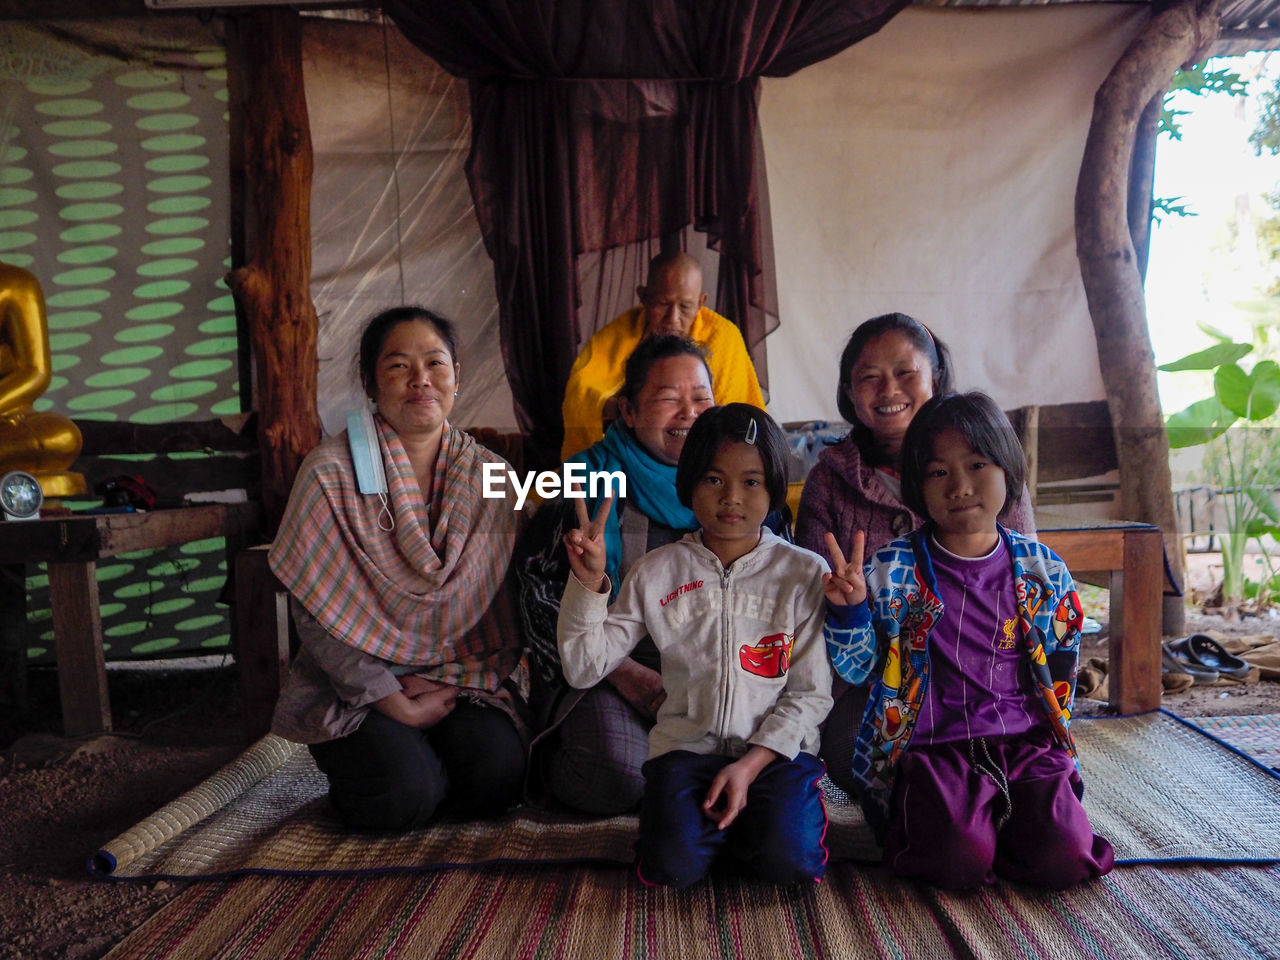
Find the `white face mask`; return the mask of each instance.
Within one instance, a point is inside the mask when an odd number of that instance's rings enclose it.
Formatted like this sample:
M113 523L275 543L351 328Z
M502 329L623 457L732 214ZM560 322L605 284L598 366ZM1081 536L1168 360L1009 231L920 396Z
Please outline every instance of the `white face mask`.
M346 412L346 417L350 450L356 472L358 488L362 494L377 495L381 500L383 509L379 512L378 525L383 529L389 531L395 528L394 518L390 511L387 499L388 488L376 425L371 411L367 406ZM388 519L384 524L383 515Z

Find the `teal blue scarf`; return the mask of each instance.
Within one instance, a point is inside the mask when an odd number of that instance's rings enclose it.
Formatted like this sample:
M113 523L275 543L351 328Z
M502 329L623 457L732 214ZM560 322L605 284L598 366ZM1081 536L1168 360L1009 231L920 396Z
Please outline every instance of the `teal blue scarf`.
M615 421L602 440L566 461L584 463L589 471L622 471L627 477L628 509L638 509L651 519L677 530L695 530L698 524L693 512L678 501L675 484L676 467L662 463L651 456L620 421ZM615 598L620 585L618 573L621 561L622 543L616 502L606 522L604 534L607 554L606 570L611 582L611 601ZM594 518L601 498L587 499L589 517Z

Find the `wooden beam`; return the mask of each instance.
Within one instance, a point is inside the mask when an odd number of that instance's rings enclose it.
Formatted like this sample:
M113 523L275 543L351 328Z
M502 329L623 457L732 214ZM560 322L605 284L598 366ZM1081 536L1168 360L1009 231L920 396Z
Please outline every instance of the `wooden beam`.
M108 516L101 525L100 558L138 550L172 546L223 536L241 536L254 528L258 510L257 504L241 503L232 505L210 504L181 509L152 511Z
M250 452L258 449L255 419L250 416L234 427L224 420L184 421L151 424L75 419L75 423L83 438L80 456L94 456L149 453L167 453L213 451L225 452L232 451Z
M1165 534L1175 576L1181 581L1183 566L1172 495L1168 442L1158 397L1154 358L1147 321L1144 291L1128 217L1133 153L1140 119L1151 101L1166 88L1175 70L1205 52L1218 34L1219 0L1175 0L1157 10L1123 53L1095 95L1094 110L1077 184L1075 206L1077 251L1095 334L1102 377L1107 394L1120 470L1120 499L1123 518L1157 524ZM1184 625L1180 601L1165 605L1165 631L1180 633Z
M236 656L241 676L240 688L242 717L246 739L253 740L268 733L277 699L289 671L291 652L288 594L271 572L267 562L267 547L240 551L235 560L235 584Z
M229 20L229 68L239 73L239 81L232 86L232 109L239 112L251 209L250 260L232 271L227 281L249 326L257 368L256 393L262 461L262 495L268 530L274 535L301 459L320 441L321 429L317 408L317 318L309 287L311 270L310 199L313 160L301 62L301 19L296 11L272 7L234 17Z
M18 716L24 715L29 708L27 689L27 662L30 643L25 586L25 565L21 563L0 563L0 607L6 614L0 618L0 706L10 709Z
M1222 28L1219 40L1223 41L1244 40L1262 40L1273 41L1280 40L1280 26L1269 26L1265 27L1244 27Z
M0 0L0 20L37 20L111 18L157 15L146 7L144 0Z

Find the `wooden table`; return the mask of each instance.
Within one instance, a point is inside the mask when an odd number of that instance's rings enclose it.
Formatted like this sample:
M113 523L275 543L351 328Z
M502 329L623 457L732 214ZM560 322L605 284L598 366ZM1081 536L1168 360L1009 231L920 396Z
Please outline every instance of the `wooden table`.
M29 564L47 562L54 641L65 735L70 737L106 732L112 728L107 686L96 568L99 559L146 548L166 547L218 536L227 537L228 571L235 556L257 530L261 511L258 502L229 504L212 504L132 513L65 516L29 521L0 522L0 564Z
M1158 526L1118 521L1094 521L1095 526L1037 517L1037 537L1063 559L1074 576L1095 572L1110 576L1109 703L1123 714L1147 712L1160 708L1162 689L1161 643L1163 596L1166 578L1163 538Z

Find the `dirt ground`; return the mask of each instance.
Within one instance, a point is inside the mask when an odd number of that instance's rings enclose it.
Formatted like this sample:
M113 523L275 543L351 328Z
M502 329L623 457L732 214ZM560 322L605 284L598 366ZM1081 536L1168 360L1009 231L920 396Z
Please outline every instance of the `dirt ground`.
M80 742L61 739L56 678L52 671L32 671L28 679L28 709L0 706L0 909L0 960L88 960L101 957L184 887L181 883L108 882L89 878L85 863L98 847L227 763L241 748L235 667L206 658L193 665L109 669L109 687L116 733ZM1266 681L1232 686L1198 687L1165 696L1165 707L1183 716L1280 714L1280 682ZM1230 635L1263 633L1280 635L1280 619L1225 622L1219 618L1191 617L1188 632L1214 629ZM1103 632L1087 639L1083 656L1106 655L1105 622ZM1078 714L1104 712L1103 702L1080 700Z

